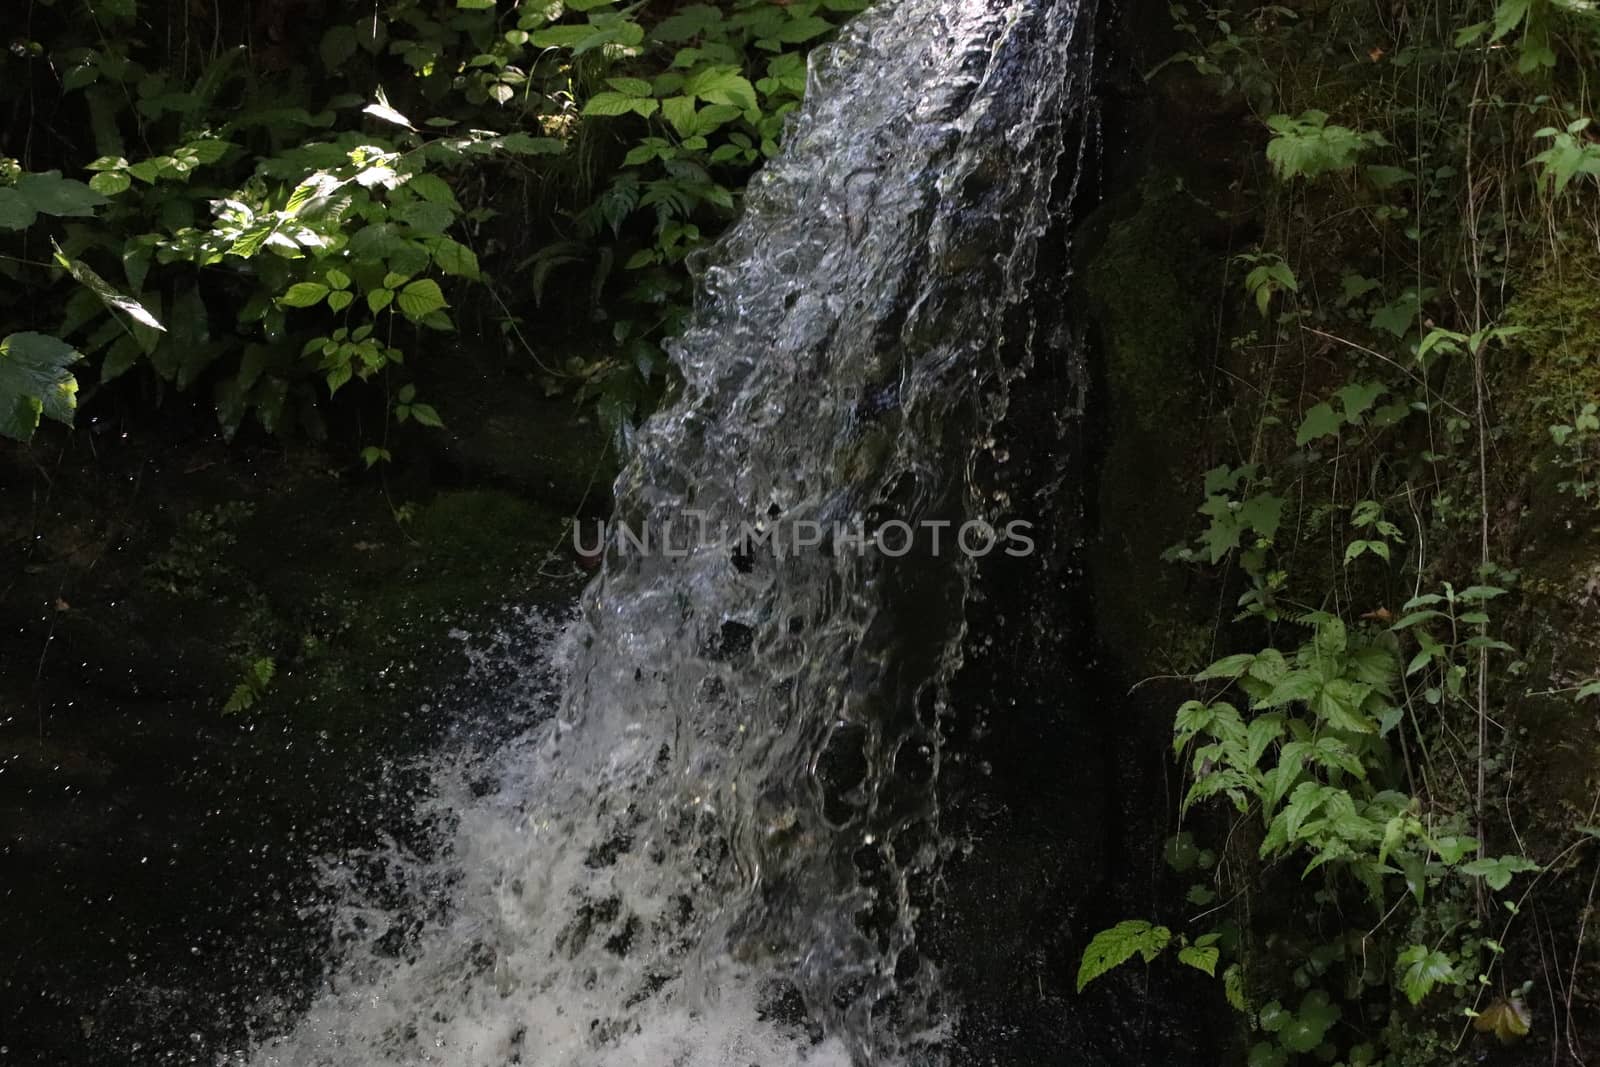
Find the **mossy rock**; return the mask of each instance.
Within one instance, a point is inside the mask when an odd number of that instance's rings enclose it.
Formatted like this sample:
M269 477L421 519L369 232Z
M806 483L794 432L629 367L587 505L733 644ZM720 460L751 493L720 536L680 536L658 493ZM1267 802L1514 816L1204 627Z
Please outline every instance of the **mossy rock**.
M1194 203L1179 195L1176 174L1158 172L1103 207L1084 227L1085 255L1078 270L1080 317L1089 322L1103 369L1109 438L1101 466L1098 510L1101 535L1092 550L1098 626L1104 643L1132 674L1180 672L1197 666L1209 646L1209 629L1190 575L1160 559L1165 549L1192 536L1198 496L1196 435L1202 420L1204 389L1200 376L1211 309L1200 294L1212 292L1217 259L1196 227Z
M517 561L540 557L561 545L568 526L564 516L538 507L522 498L500 491L475 489L441 493L418 511L408 531L432 558Z
M1600 253L1581 240L1565 244L1560 254L1549 257L1523 285L1505 317L1506 323L1524 331L1512 339L1511 357L1494 384L1510 433L1508 461L1526 474L1527 494L1524 533L1533 542L1592 536L1600 529L1600 501L1582 499L1562 483L1600 478L1600 435L1591 436L1589 470L1574 469L1572 451L1557 447L1551 428L1572 425L1586 404L1600 404Z

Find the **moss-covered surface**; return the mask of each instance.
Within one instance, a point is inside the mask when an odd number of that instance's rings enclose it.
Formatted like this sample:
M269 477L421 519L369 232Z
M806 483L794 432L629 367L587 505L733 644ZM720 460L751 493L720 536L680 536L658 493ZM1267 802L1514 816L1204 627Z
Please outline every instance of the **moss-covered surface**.
M1199 439L1207 418L1206 372L1217 342L1216 293L1225 252L1217 244L1224 239L1189 188L1205 174L1148 154L1128 168L1133 180L1086 219L1077 237L1079 263L1074 294L1103 378L1099 414L1104 426L1096 508L1099 535L1090 551L1098 624L1105 645L1134 676L1192 671L1211 647L1212 595L1191 571L1161 563L1162 552L1192 536L1199 478L1213 449Z

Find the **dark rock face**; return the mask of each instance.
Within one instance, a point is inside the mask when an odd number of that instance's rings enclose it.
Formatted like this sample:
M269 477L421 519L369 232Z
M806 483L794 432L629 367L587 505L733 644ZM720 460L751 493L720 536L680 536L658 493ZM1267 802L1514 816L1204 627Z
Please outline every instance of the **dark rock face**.
M482 631L501 616L504 604L570 603L583 579L571 563L565 512L502 489L437 490L408 471L405 492L420 498L410 523L400 524L378 485L339 475L323 455L226 450L214 443L96 442L87 430L6 455L0 475L0 863L0 899L9 918L0 936L0 1059L19 1064L207 1063L267 1000L302 996L326 966L327 896L314 882L312 858L373 844L382 832L425 854L438 833L411 815L425 778L405 764L479 703L461 687L469 663L454 627ZM224 715L224 707L250 662L269 657L277 673L252 709ZM585 469L562 480L575 500L591 473ZM375 868L358 876L380 886L387 874ZM515 729L516 712L486 730Z
M1120 252L1107 220L1128 207L1117 191L1131 166L1112 157L1104 184L1089 179L1057 189L1060 225L1045 246L1059 250L1037 278L1039 321L1030 372L1012 391L1010 409L977 465L980 485L1031 524L1037 550L1026 558L991 556L981 563L968 613L969 633L946 727L942 828L952 852L931 919L927 951L936 959L960 1016L952 1062L959 1065L1214 1063L1227 1039L1226 1010L1217 1013L1212 983L1162 967L1111 975L1081 995L1074 991L1079 959L1092 934L1123 919L1164 914L1176 895L1160 853L1177 802L1166 774L1171 697L1160 685L1131 691L1137 662L1125 640L1130 588L1148 589L1160 550L1146 558L1115 528L1138 504L1159 507L1160 471L1126 469L1152 454L1138 427L1174 434L1176 425L1140 416L1130 381L1114 369L1108 333L1130 323L1081 290L1096 283L1082 264ZM1172 340L1169 365L1150 368L1147 383L1170 383L1185 371L1187 337ZM1122 71L1121 35L1108 28L1103 84ZM1107 142L1119 135L1147 136L1112 106L1105 126ZM1167 599L1149 612L1180 611L1182 602ZM1179 300L1162 311L1181 320L1187 306ZM1136 477L1139 485L1108 487L1111 477Z

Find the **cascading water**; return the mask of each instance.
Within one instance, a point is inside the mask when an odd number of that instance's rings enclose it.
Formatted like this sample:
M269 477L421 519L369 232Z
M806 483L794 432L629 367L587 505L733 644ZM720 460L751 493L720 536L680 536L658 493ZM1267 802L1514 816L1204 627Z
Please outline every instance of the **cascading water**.
M1033 321L1025 303L1070 127L1088 99L1088 0L885 0L813 58L810 91L783 153L751 183L744 216L703 269L701 306L674 353L685 379L682 399L646 425L618 486L616 523L652 544L613 543L565 644L567 684L557 712L495 757L494 787L471 789L442 767L437 804L458 822L449 856L416 878L446 884L451 913L400 955L352 947L308 1015L240 1060L255 1064L684 1065L935 1061L950 1018L934 965L916 951L916 924L937 891L941 715L960 659L972 562L956 539L964 522L1005 523L1003 508L976 488L972 464L1029 354ZM837 532L896 521L919 525L913 550L859 548ZM720 533L754 525L772 541L686 543L690 526ZM807 522L829 533L818 547L792 543Z

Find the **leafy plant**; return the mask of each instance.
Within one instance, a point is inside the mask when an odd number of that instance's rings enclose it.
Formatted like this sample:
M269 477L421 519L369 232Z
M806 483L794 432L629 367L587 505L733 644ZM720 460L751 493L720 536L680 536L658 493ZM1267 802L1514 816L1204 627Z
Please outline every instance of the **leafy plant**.
M805 55L866 0L693 4L668 12L602 0L518 8L477 0L383 0L376 9L329 3L305 25L277 25L266 38L307 40L321 67L279 62L261 36L205 43L165 29L178 13L108 5L90 30L45 4L4 59L8 87L49 85L77 135L0 167L0 229L60 243L60 263L89 291L63 299L25 254L0 261L0 273L26 287L29 323L59 315L57 335L79 352L90 396L126 375L209 397L228 437L252 421L268 432L325 435L330 412L362 411L365 399L329 404L351 382L379 383L384 398L411 387L424 332L476 327L491 305L500 331L555 388L591 401L622 436L667 384L661 339L676 330L689 302L685 258L733 219L742 182L776 147L787 116L805 93ZM527 341L533 318L593 356L553 360ZM556 267L588 264L590 284L554 305L546 302ZM399 426L437 427L443 418L413 399L383 405ZM525 223L526 241L488 223L509 210ZM61 74L40 80L23 68L47 61ZM594 343L576 339L604 318ZM82 167L86 182L61 176Z
M1267 147L1267 158L1279 179L1310 178L1352 169L1365 149L1387 145L1387 141L1377 133L1361 133L1348 127L1328 124L1329 115L1313 108L1296 117L1280 114L1269 117L1267 123L1274 135Z
M276 675L276 662L268 656L252 660L222 709L225 716L239 714L253 708L266 693Z

